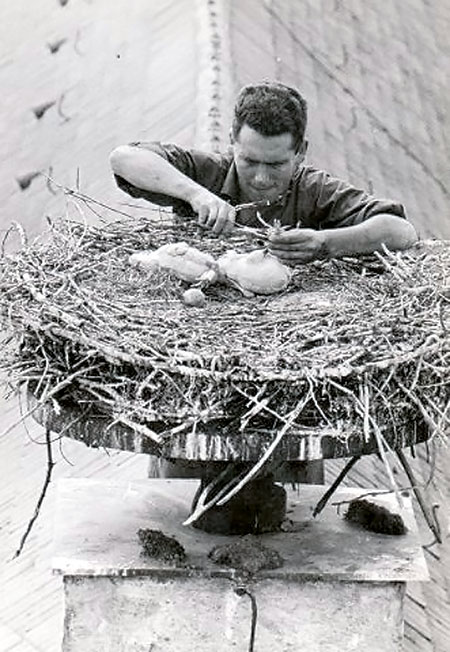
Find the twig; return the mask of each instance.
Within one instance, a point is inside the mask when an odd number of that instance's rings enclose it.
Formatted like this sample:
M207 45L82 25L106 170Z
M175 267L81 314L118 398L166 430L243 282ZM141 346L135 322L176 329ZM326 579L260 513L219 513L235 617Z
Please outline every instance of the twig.
M21 553L34 524L39 515L41 507L51 480L52 471L55 464L52 453L52 445L50 435L50 431L47 427L46 432L47 456L47 470L45 480L38 500L35 509L34 513L28 524L27 528L22 537L19 546L14 555L16 559Z
M370 428L369 397L369 393L367 381L367 376L365 375L364 379L364 383L362 387L363 395L363 426L364 438L367 443L370 439Z
M414 394L396 377L396 381L401 390L402 390L419 409L422 415L424 420L430 429L432 433L431 438L435 433L439 433L444 439L444 433L441 432L440 425L436 424L422 403L415 394Z
M378 251L373 252L375 255L385 267L387 271L388 271L395 277L397 281L402 282L400 283L404 282L404 279L391 264L387 261L385 257L381 255Z
M386 257L393 261L397 265L405 272L406 277L410 275L410 270L404 262L402 258L402 254L399 252L395 253L388 248L383 241L381 245L382 250Z
M398 488L386 455L385 448L390 449L380 430L379 426L373 418L367 411L362 403L352 391L342 386L331 379L327 381L341 391L352 397L360 414L364 419L367 414L368 416L369 422L372 427L377 445L378 450L385 467L393 490L396 496L399 506L402 506L403 504Z
M47 401L63 389L72 383L75 378L88 373L88 371L95 369L95 367L89 367L85 369L83 368L71 374L56 385L52 389L47 391L38 399L36 399L35 405L31 408L18 419L7 427L4 431L0 433L0 438L4 437L12 431L26 419L34 413L38 409L43 407Z
M397 450L396 453L411 484L416 498L426 522L428 526L438 542L442 544L442 539L441 528L435 512L429 510L419 488L416 485L414 474L402 450Z
M280 194L273 200L260 200L246 203L238 204L235 208L237 213L243 210L254 208L256 209L278 205L284 198L284 194ZM264 226L270 226L266 222L262 221Z
M142 424L137 423L124 416L119 416L121 417L117 417L117 421L123 424L137 432L149 438L157 444L161 444L161 437L153 430Z
M388 475L389 479L397 500L399 506L403 508L403 501L392 471L391 467L387 458L385 448L390 451L390 448L387 443L381 432L377 423L376 423L371 416L371 421L377 444L380 455L383 462Z
M306 397L300 401L291 413L281 429L263 455L240 482L224 497L218 502L218 506L223 506L227 502L243 488L250 480L256 476L273 453L287 432L292 426L295 420L300 414L310 399L309 392Z
M53 170L52 166L50 166L48 170L48 177L46 181L46 185L47 189L52 195L56 195L57 193L53 188L51 183L50 178L52 174Z
M246 398L250 402L254 403L256 408L256 406L262 408L258 412L262 410L267 413L279 420L283 422L285 421L285 418L276 411L271 408L266 404L262 404L260 400L256 397L249 395L245 392L236 384L232 383L233 389Z
M318 502L313 511L311 516L315 517L323 510L327 503L330 498L333 494L351 469L361 457L361 455L357 455L352 458L345 466L329 488L321 498Z
M53 305L34 285L29 273L23 273L23 279L27 288L35 300L42 304L51 315L71 326L79 328L83 320L68 314L59 308Z
M348 499L333 502L332 505L338 507L338 508L342 505L348 504L357 499L360 500L367 497L374 497L386 495L394 493L392 489L381 489L379 490L369 491L358 494L357 498L352 497ZM413 488L410 486L405 487L400 487L399 490L402 493L410 492Z
M272 397L267 397L260 401L260 397L264 395L267 389L267 383L264 383L258 390L256 396L252 398L253 407L249 409L246 413L242 415L240 422L240 426L239 430L242 432L245 430L250 420L260 413L263 410L267 407Z
M437 504L433 504L431 508L431 510L434 522L438 525L439 531L439 534L440 532L439 521L438 522L437 512L440 506ZM441 537L440 533L439 538L434 532L434 539L428 544L421 546L425 549L429 549L437 543L439 544L442 543Z
M130 218L136 218L133 215L120 210L108 205L93 198L87 195L76 190L72 189L57 182L47 174L43 172L39 173L48 180L55 186L62 190L67 194L76 198L80 200L84 203L92 203L114 213ZM156 208L150 210L160 213L165 211L160 208Z
M236 476L233 477L222 487L218 491L208 502L206 502L208 497L214 489L228 477L234 470L234 464L231 463L227 465L223 471L217 476L204 488L199 497L196 505L193 511L187 519L182 524L186 526L197 521L201 516L218 503L222 496L224 496L229 489L237 483L242 472Z
M2 239L1 250L1 256L5 256L5 245L7 240L9 236L12 232L17 231L21 240L21 244L24 248L28 247L28 240L27 235L23 227L20 223L13 221L5 233Z

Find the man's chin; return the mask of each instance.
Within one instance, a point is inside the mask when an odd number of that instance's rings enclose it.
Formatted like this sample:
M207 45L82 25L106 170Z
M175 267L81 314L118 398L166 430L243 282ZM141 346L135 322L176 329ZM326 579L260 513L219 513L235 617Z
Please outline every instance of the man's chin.
M264 202L270 202L274 201L278 198L280 193L275 190L264 190L248 189L246 195L251 202L259 201Z

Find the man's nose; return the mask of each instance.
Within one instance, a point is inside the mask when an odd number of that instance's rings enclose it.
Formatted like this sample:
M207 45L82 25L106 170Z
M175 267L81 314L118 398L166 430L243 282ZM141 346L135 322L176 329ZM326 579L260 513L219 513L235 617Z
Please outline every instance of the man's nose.
M270 182L270 175L268 167L260 164L255 171L254 176L254 183L258 185L265 185L269 180Z

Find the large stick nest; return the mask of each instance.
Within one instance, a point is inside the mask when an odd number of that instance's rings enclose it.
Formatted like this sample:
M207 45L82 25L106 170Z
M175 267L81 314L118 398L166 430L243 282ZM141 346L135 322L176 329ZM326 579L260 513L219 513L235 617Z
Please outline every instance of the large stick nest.
M449 422L448 391L450 308L450 243L424 242L405 252L316 262L296 268L289 289L278 296L245 298L232 288L217 284L207 290L207 305L202 308L185 307L181 298L186 285L164 273L153 274L129 265L129 255L138 250L155 248L166 242L184 240L216 256L229 248L250 249L262 246L256 235L221 239L210 237L195 224L162 218L157 222L142 218L124 219L97 227L65 220L52 225L46 237L28 244L24 237L20 252L0 258L0 313L5 334L4 363L14 388L25 384L39 401L51 403L56 411L74 404L145 433L158 432L156 439L216 422L240 432L267 432L287 426L332 430L340 438L356 432L361 438L384 437L393 448L445 432Z

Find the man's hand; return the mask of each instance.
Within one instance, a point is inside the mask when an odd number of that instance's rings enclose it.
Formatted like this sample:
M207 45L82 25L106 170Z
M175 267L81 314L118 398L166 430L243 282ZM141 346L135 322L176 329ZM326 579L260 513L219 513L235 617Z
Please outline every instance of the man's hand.
M326 242L324 232L306 228L297 228L286 231L275 231L269 235L269 249L270 253L276 256L283 262L294 265L296 264L307 263L317 259L325 257L326 253L325 248Z
M235 221L236 213L235 209L229 204L205 188L199 186L189 200L193 210L197 213L199 224L212 230L215 234L226 233L232 230Z
M316 259L338 258L347 255L355 255L372 253L376 251L382 251L384 246L392 250L401 250L412 246L417 240L417 235L413 225L402 218L387 214L378 214L359 224L334 229L314 230L308 228L294 229L278 232L274 231L269 237L269 251L287 264L296 264L307 263Z

